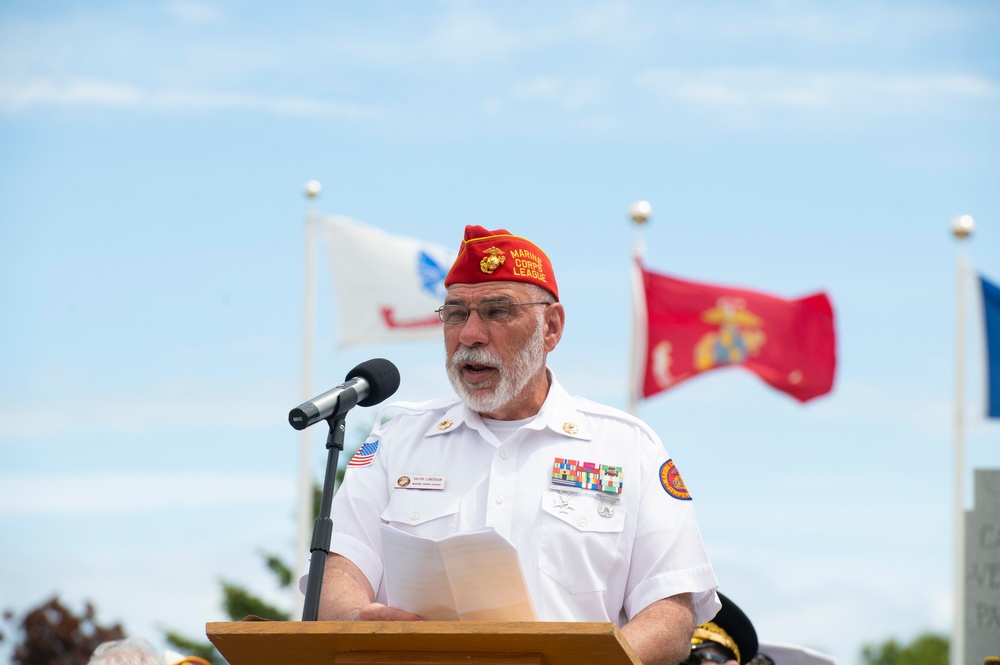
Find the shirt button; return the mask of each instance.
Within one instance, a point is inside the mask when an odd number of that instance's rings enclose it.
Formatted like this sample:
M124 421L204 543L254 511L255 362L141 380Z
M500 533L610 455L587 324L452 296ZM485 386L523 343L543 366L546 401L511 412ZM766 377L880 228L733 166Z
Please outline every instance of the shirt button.
M498 496L494 499L497 504L501 504L504 503L504 499L505 500L503 496Z
M580 518L578 521L579 526L581 527L585 527L588 521L584 518Z
M508 459L508 453L505 451L501 451L500 454L500 458L504 460Z
M417 520L419 517L419 513L417 512L411 512L409 516L411 520Z

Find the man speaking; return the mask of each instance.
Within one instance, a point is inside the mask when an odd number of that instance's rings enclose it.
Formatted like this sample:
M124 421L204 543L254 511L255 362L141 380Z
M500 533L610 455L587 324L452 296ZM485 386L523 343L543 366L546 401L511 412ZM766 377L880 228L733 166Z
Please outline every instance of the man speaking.
M468 225L458 256L445 281L447 296L438 313L443 323L447 374L458 397L394 406L403 413L375 427L359 455L352 459L332 507L333 534L325 570L319 620L418 620L422 617L386 605L380 525L385 524L414 535L435 539L487 525L515 545L535 612L540 621L615 622L643 664L677 663L687 658L695 626L711 619L720 607L715 576L702 542L689 495L677 469L654 432L645 423L621 411L569 394L546 366L546 357L559 345L566 319L550 260L537 245L507 231ZM429 487L400 481L417 475L436 479Z

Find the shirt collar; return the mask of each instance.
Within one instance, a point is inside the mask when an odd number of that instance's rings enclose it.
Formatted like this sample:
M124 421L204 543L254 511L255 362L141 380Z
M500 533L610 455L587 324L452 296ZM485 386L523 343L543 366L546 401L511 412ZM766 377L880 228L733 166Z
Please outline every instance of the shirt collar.
M570 438L588 441L592 439L591 427L588 418L575 407L573 399L557 380L551 369L547 368L551 378L551 383L549 392L536 419L532 424L538 429L547 428L553 432Z
M524 427L536 430L548 429L554 433L574 439L585 440L592 440L590 423L584 414L576 409L572 398L561 385L550 368L546 368L551 380L549 391L543 404L535 418ZM438 422L431 425L425 436L435 436L458 430L463 424L482 433L488 431L479 414L466 406L462 401L458 400L449 408Z

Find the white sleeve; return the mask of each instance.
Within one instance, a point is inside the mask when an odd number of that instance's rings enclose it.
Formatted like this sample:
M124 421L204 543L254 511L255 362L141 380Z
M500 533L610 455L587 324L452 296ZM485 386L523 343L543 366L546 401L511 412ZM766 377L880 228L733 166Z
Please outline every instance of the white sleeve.
M625 612L629 619L653 602L682 593L691 593L698 624L710 620L720 608L715 592L718 584L704 545L695 516L693 502L683 488L682 482L676 484L679 474L658 440L643 443L640 506L624 603ZM671 486L670 479L676 480Z
M332 532L330 551L343 556L353 562L366 575L377 595L383 574L382 551L380 530L381 516L387 505L389 496L385 461L388 455L387 428L376 427L365 443L378 446L371 460L359 466L348 465L342 484L335 494L331 510Z

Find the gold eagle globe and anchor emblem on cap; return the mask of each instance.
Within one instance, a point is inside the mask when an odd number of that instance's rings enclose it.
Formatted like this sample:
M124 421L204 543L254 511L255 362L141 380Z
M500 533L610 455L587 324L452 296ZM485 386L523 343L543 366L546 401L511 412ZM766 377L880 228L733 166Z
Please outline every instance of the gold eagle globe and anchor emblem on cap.
M506 257L503 251L495 247L492 247L482 252L487 255L480 262L480 267L483 273L487 274L491 274L505 263Z

